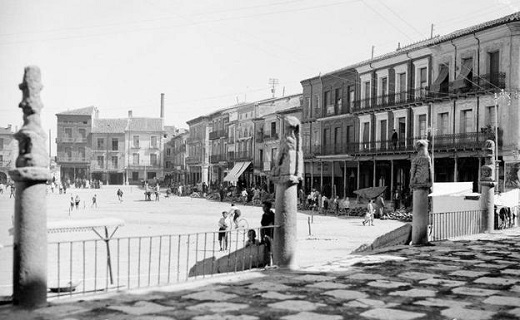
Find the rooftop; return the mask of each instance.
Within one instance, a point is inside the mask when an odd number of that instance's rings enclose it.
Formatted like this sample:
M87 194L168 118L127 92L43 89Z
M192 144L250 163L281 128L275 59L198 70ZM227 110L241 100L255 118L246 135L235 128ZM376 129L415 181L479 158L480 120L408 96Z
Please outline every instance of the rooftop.
M92 133L124 133L127 128L128 124L128 119L109 119L103 118L105 119L94 119L93 124Z
M96 109L96 107L92 106L88 107L86 107L72 110L68 110L63 112L58 113L55 115L92 115Z
M128 130L133 132L140 131L138 132L160 131L160 132L164 131L163 124L163 120L160 118L134 118L134 117L128 119L129 123Z

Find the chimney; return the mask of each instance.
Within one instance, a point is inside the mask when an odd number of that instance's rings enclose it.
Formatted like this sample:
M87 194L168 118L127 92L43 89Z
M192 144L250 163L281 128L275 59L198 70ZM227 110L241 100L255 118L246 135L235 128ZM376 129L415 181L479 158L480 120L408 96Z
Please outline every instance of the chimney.
M99 117L99 111L96 107L94 113L95 120L96 119L100 118Z
M129 110L128 113L128 118L132 118L132 110Z
M160 118L163 119L164 117L164 93L161 93L161 98L160 113Z
M8 123L7 130L11 131L12 126L13 125L9 124Z

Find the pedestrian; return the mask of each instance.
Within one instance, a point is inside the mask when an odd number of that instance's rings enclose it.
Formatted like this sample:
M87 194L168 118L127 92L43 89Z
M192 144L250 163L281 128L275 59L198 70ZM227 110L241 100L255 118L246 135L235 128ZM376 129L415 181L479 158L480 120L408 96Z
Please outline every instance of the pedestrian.
M384 216L384 210L385 204L384 199L382 195L379 195L376 200L376 202L378 217L381 218Z
M219 220L218 225L219 229L219 233L218 240L219 238L220 251L224 251L227 250L228 241L227 240L227 232L228 226L226 222L227 216L227 212L223 210L222 215L222 216Z
M93 197L92 196L92 201L91 208L95 206L97 209L97 196L95 193Z
M265 201L264 200L262 210L263 208L263 213L261 219L261 226L265 228L260 229L260 240L262 243L265 242L265 237L269 238L269 240L272 239L273 235L273 228L267 228L265 227L272 226L273 226L275 222L275 214L271 209L273 204L269 201Z
M259 241L256 238L256 233L254 229L250 229L247 234L248 238L248 239L245 244L245 248L246 247L252 246L259 245Z
M79 195L76 195L75 202L76 209L79 210L80 200L80 199Z
M375 211L374 203L374 199L372 197L369 202L367 206L367 211L365 215L365 220L363 221L363 225L369 225L374 226L373 221L373 219Z
M393 129L392 137L392 141L394 146L394 150L397 150L398 139L398 135L395 129Z
M73 196L71 194L70 203L70 211L74 211L73 210L75 206L75 201Z
M157 183L154 189L155 199L155 201L159 201L159 195L160 197L159 191L160 193L160 187L158 183Z
M123 191L119 188L117 191L118 200L121 202L123 201Z
M397 210L399 210L401 205L400 204L400 193L398 189L396 189L394 193L394 213Z

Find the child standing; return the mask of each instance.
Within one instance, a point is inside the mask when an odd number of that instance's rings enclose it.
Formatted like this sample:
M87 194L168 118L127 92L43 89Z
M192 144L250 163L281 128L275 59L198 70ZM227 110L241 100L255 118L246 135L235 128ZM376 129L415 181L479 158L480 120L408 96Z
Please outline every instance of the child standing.
M367 211L365 216L365 220L363 221L363 225L369 225L374 226L373 221L374 215L375 213L374 200L372 199L371 198L367 206Z

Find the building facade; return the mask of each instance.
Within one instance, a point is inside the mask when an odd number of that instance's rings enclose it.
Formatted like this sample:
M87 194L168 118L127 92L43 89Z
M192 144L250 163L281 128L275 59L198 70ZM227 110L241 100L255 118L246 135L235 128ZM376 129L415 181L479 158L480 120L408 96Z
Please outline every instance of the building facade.
M201 116L187 122L190 134L187 140L187 145L188 155L186 159L187 173L187 184L200 184L204 183L208 184L209 180L208 171L209 173L209 124L209 116Z
M10 182L8 171L15 168L15 162L18 155L18 144L13 135L12 126L8 125L6 128L0 127L0 183L5 184Z
M57 118L57 135L56 139L57 147L57 163L60 167L60 174L62 182L66 182L70 183L78 179L90 179L91 155L91 151L92 141L91 137L92 125L93 120L98 117L98 110L93 106L89 107L66 111L56 114Z
M500 189L504 187L518 169L519 124L520 114L518 107L519 70L520 14L513 15L404 47L393 52L316 77L302 81L304 106L303 117L303 129L306 189L316 188L328 195L353 196L353 190L375 186L387 186L386 198L395 192L408 193L410 161L414 154L414 143L420 139L429 139L433 158L435 182L473 181L474 191L478 191L479 169L482 162L482 144L487 139L495 139L495 129L498 123L498 152ZM510 98L494 98L502 90L513 93Z

